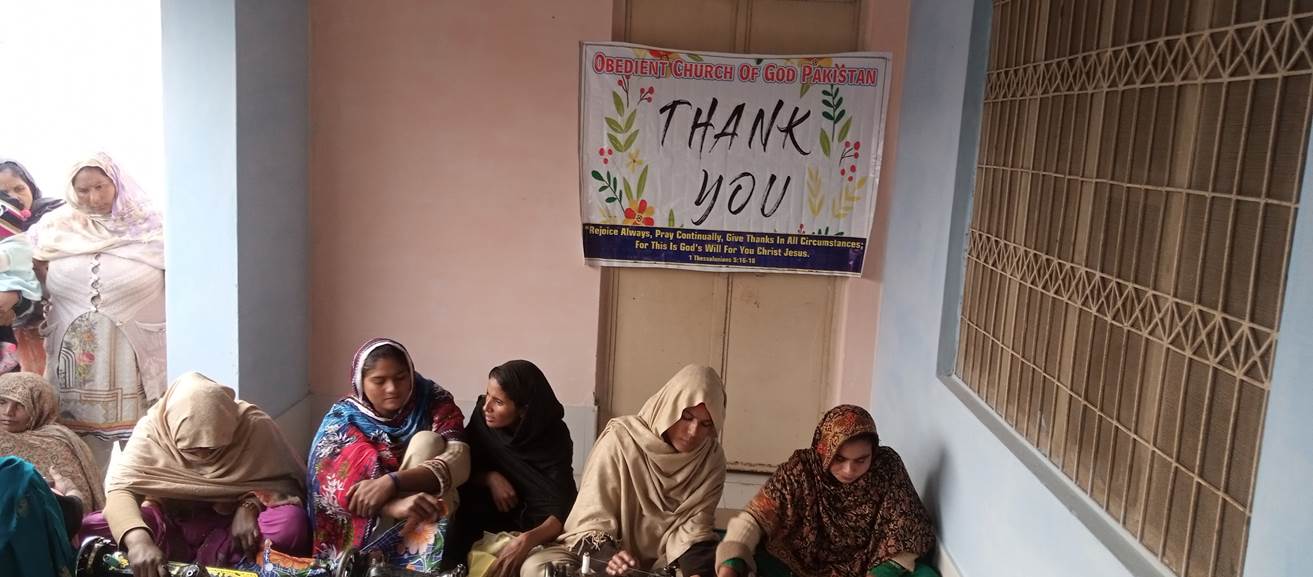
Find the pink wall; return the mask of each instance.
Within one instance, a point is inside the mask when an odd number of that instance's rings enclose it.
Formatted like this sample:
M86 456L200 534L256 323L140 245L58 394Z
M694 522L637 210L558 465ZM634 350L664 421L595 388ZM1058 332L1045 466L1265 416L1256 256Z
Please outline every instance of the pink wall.
M887 51L893 53L893 66L880 180L874 221L869 239L863 277L846 281L840 318L844 321L836 348L838 375L838 401L866 406L871 400L881 283L884 273L884 257L889 218L890 197L894 188L897 141L903 72L906 59L907 32L911 0L868 0L863 10L864 32L862 50Z
M592 405L595 384L599 301L599 271L582 265L577 197L578 42L611 38L612 3L608 0L463 2L317 0L311 4L311 118L312 332L310 352L312 391L334 396L346 391L349 360L359 342L374 335L389 335L404 341L416 355L420 368L466 400L479 394L489 367L514 357L528 358L542 365L565 405ZM896 139L910 0L869 0L864 11L864 49L895 54L879 199L863 278L846 281L835 367L839 401L869 403L889 198L893 188ZM388 224L367 229L357 227L357 213Z
M489 368L512 358L529 358L543 367L565 405L591 405L596 372L599 274L583 264L580 246L577 167L579 41L610 39L612 5L609 0L554 2L466 2L317 0L311 3L311 115L312 331L310 356L312 391L335 396L346 391L350 357L361 340L388 334L409 345L421 370L466 400L482 392ZM360 215L380 224L362 227Z

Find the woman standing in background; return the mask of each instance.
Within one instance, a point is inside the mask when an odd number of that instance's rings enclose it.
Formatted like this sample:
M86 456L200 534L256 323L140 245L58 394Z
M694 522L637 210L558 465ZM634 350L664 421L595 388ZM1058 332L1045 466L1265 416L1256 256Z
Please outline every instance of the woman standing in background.
M65 205L50 213L30 230L38 277L42 277L47 301L45 330L47 359L46 376L59 392L62 409L61 422L86 438L104 471L113 441L126 439L151 402L159 398L166 388L164 241L163 221L141 189L109 156L101 153L75 165L70 175Z

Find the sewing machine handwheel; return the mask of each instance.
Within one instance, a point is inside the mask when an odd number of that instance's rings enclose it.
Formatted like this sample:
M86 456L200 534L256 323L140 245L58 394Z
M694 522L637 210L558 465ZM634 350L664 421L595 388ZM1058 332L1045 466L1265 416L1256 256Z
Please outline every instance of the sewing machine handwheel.
M332 577L362 577L364 566L360 561L360 556L355 548L351 547L343 551L336 560L336 568Z

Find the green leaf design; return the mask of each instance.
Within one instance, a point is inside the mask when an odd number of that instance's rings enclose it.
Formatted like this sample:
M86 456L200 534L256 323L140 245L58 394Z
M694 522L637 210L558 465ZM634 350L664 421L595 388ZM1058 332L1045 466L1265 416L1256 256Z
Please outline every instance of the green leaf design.
M696 62L703 62L704 59L698 54L689 53L687 56L689 60Z
M833 103L829 100L827 99L823 99L822 102L823 105L828 108L834 108L834 107ZM610 120L609 117L608 120Z
M620 133L624 131L620 122L610 117L604 117L605 122L612 132Z
M623 100L619 92L613 90L613 102L618 116L624 116L624 105Z
M637 198L641 199L645 191L646 182L650 166L644 166L644 167L639 177L636 189L637 189Z
M670 209L668 216L668 226L672 228L675 227L675 215L673 209Z
M631 185L626 177L623 181L623 188L625 196L629 203L632 204L635 202L635 198L633 194Z
M605 180L599 172L600 171L593 170L591 173L592 178L598 181L602 182L606 182Z
M635 130L630 134L622 144L614 146L614 149L618 152L626 152L634 143L640 131Z
M849 118L842 126L840 129L836 140L841 141L846 140L848 134L852 123L852 118Z
M632 128L634 121L636 117L636 110L630 112L628 116L622 126L617 132L628 132Z
M832 121L834 121L834 118L829 111L823 111L822 113L822 117L827 120Z
M617 199L614 195L605 199L605 202L609 203L613 203L617 201Z
M624 150L622 147L620 142L614 134L608 134L607 137L610 143L612 148L617 152L623 152Z
M843 105L844 99L840 95L834 105L835 108L841 108Z
M827 158L831 156L831 147L830 138L827 132L822 128L819 138L822 151Z
M801 84L800 87L800 98L806 95L812 86L811 84Z
M846 113L846 110L840 110L838 114L835 118L835 122L837 122L841 120L845 117Z

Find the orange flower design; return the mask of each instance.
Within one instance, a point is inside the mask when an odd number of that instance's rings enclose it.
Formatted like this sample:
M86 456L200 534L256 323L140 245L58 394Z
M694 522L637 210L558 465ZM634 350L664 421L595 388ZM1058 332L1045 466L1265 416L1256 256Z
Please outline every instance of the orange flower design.
M631 201L629 205L625 210L625 225L633 225L650 226L654 225L654 220L652 217L655 211L654 207L648 204L646 200L640 200L636 203Z
M421 523L412 530L403 534L403 545L406 553L417 555L423 553L434 542L437 529L437 524L432 522Z

